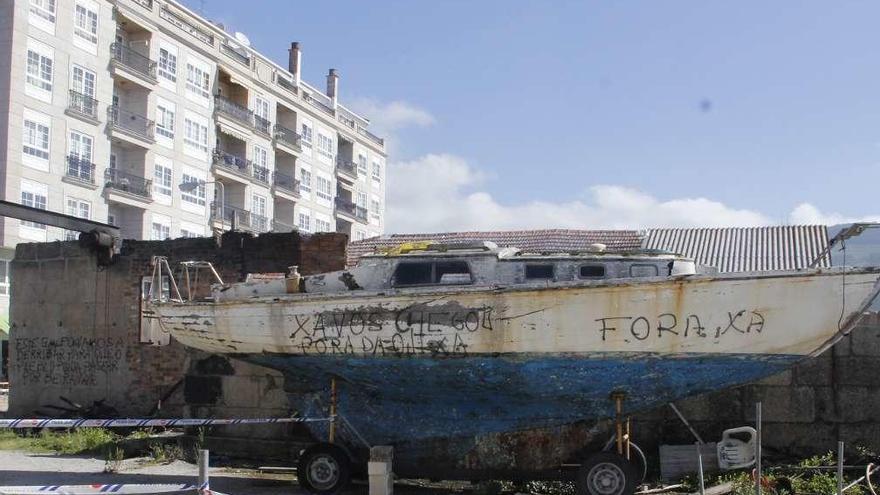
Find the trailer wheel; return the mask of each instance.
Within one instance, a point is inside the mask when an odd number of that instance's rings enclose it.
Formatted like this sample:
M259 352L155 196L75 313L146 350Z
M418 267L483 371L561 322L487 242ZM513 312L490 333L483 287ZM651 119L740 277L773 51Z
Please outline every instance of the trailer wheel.
M302 452L297 463L297 477L300 485L309 492L318 495L332 495L338 493L349 483L351 476L351 461L346 451L337 445L326 443L320 443L311 446Z
M589 457L578 470L576 481L577 495L632 495L635 491L638 475L635 466L623 457L613 452L599 452Z

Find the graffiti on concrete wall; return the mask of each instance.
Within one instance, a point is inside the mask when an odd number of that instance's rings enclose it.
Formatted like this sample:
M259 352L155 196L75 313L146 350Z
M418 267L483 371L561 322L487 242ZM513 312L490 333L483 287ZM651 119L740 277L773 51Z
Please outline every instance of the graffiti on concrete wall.
M57 338L39 337L17 337L12 340L11 344L14 355L13 366L17 383L29 385L60 386L96 386L101 379L118 370L126 354L126 347L122 338L64 337Z

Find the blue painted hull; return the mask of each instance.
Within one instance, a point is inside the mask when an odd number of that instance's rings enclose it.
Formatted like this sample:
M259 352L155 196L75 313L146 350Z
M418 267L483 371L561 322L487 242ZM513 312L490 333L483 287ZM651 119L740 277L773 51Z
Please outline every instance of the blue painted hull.
M626 392L625 412L630 413L650 409L673 400L756 380L787 369L803 355L709 354L657 355L649 354L605 353L582 355L474 355L452 358L374 357L340 357L276 355L242 355L238 358L283 372L292 406L306 415L324 415L329 401L330 378L337 377L340 412L371 445L396 445L395 464L405 471L409 468L424 474L427 459L437 468L497 473L506 470L540 470L567 461L590 440L590 428L599 420L613 415L612 391ZM551 452L543 452L542 466L533 458L525 465L528 452L520 453L520 458L479 454L486 442L516 444L518 432L558 442ZM326 424L311 424L315 438L326 438Z

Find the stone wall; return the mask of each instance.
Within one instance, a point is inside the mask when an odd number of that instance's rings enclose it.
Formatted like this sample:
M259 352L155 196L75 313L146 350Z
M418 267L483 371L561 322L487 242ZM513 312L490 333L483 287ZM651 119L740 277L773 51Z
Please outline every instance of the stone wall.
M18 245L12 267L12 299L10 321L10 374L11 388L9 416L29 416L49 404L59 405L61 395L84 405L103 398L123 415L138 418L159 408L164 416L188 415L197 416L226 415L241 417L288 413L287 402L282 392L280 375L270 370L206 355L187 349L173 341L167 346L140 344L140 297L142 277L152 274L151 255L167 256L172 267L183 260L203 260L212 262L224 281L242 281L248 272L285 272L290 265L299 265L304 275L343 268L347 238L340 234L265 234L258 237L237 233L226 233L218 246L213 238L181 239L166 241L126 241L122 252L111 266L99 268L93 255L73 242ZM241 435L277 435L277 430L237 428Z
M804 361L791 369L757 383L725 390L678 402L677 406L706 441L718 441L724 429L755 424L755 402L762 401L763 445L771 451L801 455L822 453L835 449L837 440L844 440L847 444L870 446L876 451L880 450L880 314L873 313L866 316L853 332L820 356ZM665 407L636 417L634 436L637 442L648 446L653 453L659 443L680 444L693 443L694 439L669 407Z

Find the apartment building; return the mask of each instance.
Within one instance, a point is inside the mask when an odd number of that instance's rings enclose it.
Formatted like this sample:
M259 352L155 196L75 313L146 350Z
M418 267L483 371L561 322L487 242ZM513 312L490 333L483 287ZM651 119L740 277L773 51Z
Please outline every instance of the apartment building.
M302 54L298 42L291 45L288 67L282 67L252 49L244 35L231 34L173 0L4 0L0 5L0 190L6 200L119 225L125 238L152 239L210 235L213 228L264 231L346 232L354 241L382 233L385 190L385 149L383 139L369 132L369 121L338 102L340 76L331 68L323 92L301 80ZM18 242L75 238L75 233L8 218L0 222L0 298L8 291L7 264Z

